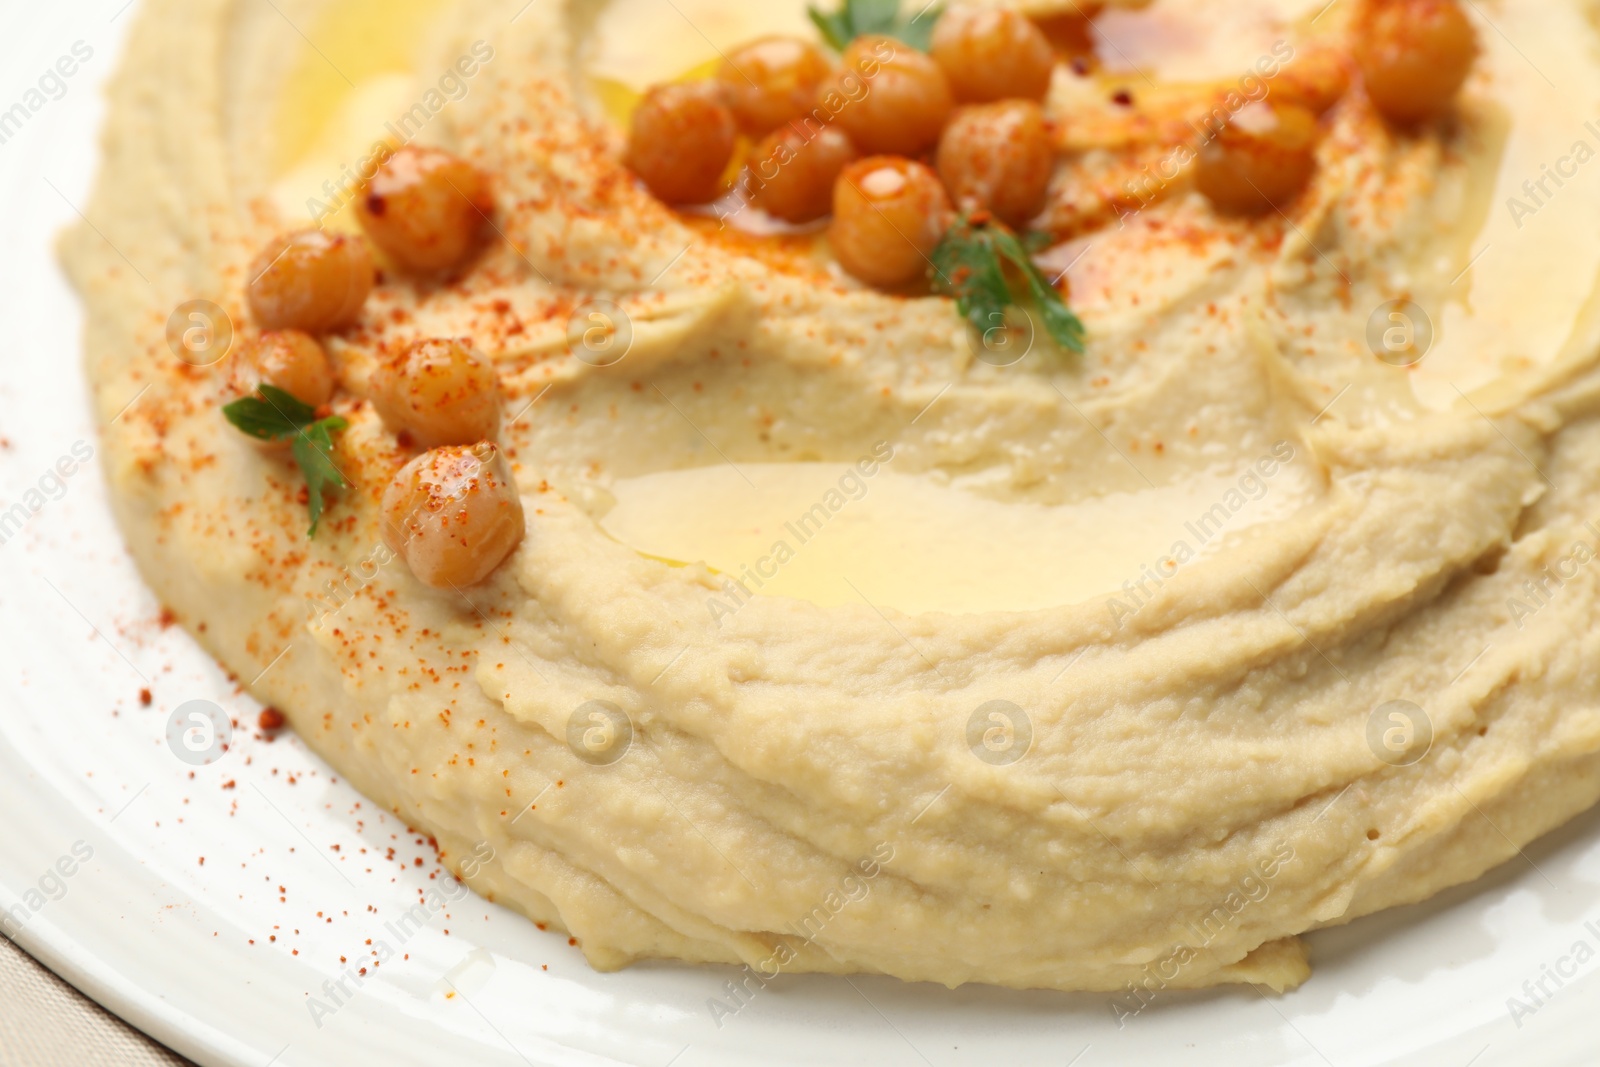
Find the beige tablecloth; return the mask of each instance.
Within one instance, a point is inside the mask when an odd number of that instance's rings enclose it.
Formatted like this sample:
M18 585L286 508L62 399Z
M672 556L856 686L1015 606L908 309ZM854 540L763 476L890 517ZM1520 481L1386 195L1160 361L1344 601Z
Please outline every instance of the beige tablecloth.
M189 1061L158 1045L87 998L30 957L6 937L0 935L0 1065L10 1067L192 1067Z

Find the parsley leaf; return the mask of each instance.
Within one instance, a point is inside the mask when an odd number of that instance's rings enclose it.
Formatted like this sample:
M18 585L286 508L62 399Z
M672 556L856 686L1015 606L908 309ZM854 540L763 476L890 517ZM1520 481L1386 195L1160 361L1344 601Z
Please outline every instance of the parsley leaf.
M936 289L955 298L958 310L980 334L1003 323L1005 308L1013 302L1009 284L1005 276L1002 259L994 252L991 243L977 236L968 228L966 235L957 236L957 230L965 225L964 220L956 223L931 254Z
M313 423L293 439L291 450L306 479L308 490L308 506L311 522L307 537L313 537L324 508L324 493L329 490L338 491L347 487L347 482L332 461L333 443L330 431L344 429L347 425L346 420L336 415Z
M338 415L318 419L315 409L275 386L263 383L259 385L255 396L242 397L224 406L223 413L230 423L249 436L267 441L292 439L291 454L300 468L308 489L308 505L311 521L307 536L313 538L324 509L324 493L348 488L348 483L332 460L334 445L331 433L347 428L348 422Z
M297 434L301 428L316 421L314 409L286 392L268 384L258 385L258 395L238 399L225 406L223 411L229 422L248 435L263 440L277 440Z
M941 6L930 5L908 19L901 19L901 0L842 0L841 6L835 12L825 12L814 6L808 6L808 15L827 43L841 52L857 37L868 35L883 35L893 37L920 51L927 51L930 45L933 27L943 10Z
M981 334L1004 324L1006 308L1022 304L1012 278L1019 278L1047 332L1059 346L1080 355L1084 350L1085 329L1044 273L1033 262L1026 244L1002 224L987 215L977 218L962 214L931 254L935 290L955 299L958 311Z

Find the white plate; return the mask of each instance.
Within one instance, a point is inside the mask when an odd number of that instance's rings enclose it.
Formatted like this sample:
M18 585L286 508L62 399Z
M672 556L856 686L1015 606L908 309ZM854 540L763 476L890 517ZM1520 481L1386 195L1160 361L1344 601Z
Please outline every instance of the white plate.
M873 978L782 977L719 1026L707 1006L736 972L663 964L598 975L561 939L469 894L410 938L331 1015L314 1022L309 999L367 951L366 938L397 940L385 927L440 878L430 849L339 781L290 734L268 743L251 727L259 711L180 630L159 626L159 606L140 583L111 521L96 464L71 475L0 554L0 908L21 904L19 943L131 1022L204 1064L444 1063L697 1065L747 1063L999 1064L1443 1064L1590 1064L1600 1057L1588 1003L1600 989L1600 956L1587 961L1536 1014L1513 1021L1507 1001L1569 956L1578 941L1600 950L1600 817L1584 817L1486 879L1435 901L1313 936L1315 975L1300 992L1270 1001L1249 989L1165 995L1119 1030L1105 996L932 988ZM0 149L0 286L6 350L0 392L0 513L21 499L77 441L95 444L79 357L79 309L53 262L51 238L86 199L101 108L98 95L134 13L115 0L40 5L9 0L0 50L0 113L79 39L95 49L93 58ZM167 715L191 698L221 703L241 725L230 752L212 766L192 768L176 759L164 739ZM94 855L65 879L48 872L81 841Z

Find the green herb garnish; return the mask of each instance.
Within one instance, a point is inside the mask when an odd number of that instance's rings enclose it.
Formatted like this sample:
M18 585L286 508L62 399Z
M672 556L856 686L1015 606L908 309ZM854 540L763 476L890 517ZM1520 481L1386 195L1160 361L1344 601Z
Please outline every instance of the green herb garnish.
M230 423L248 436L267 441L291 439L291 452L306 481L311 522L307 537L314 537L323 511L325 492L342 490L349 485L334 463L332 432L345 429L349 423L340 416L318 417L315 409L276 387L264 383L257 386L257 395L240 398L224 406L223 413Z
M932 253L934 289L955 299L959 313L981 334L1004 325L1006 308L1021 305L1016 284L1021 283L1046 330L1058 345L1077 354L1084 351L1085 328L1045 274L1035 265L1023 240L990 215L961 215Z
M841 6L834 12L825 12L813 5L808 7L809 16L827 43L841 52L857 37L868 35L890 36L920 51L928 51L934 25L943 10L942 6L931 4L909 19L902 19L900 0L842 0Z

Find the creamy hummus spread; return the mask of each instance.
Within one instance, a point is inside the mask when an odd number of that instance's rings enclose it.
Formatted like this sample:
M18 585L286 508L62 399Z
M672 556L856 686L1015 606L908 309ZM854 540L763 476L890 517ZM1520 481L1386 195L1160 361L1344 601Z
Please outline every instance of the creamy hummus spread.
M477 891L571 935L597 968L662 957L779 971L876 972L911 980L1129 992L1249 981L1287 989L1309 974L1301 933L1429 896L1484 873L1600 797L1600 567L1600 240L1591 168L1600 143L1600 79L1593 3L1504 0L1451 117L1412 129L1390 127L1354 89L1324 114L1314 177L1292 205L1249 220L1218 216L1170 161L1214 105L1241 112L1343 32L1346 6L1296 0L1164 0L1101 12L1082 74L1062 63L1045 101L1071 161L1049 210L1075 220L1110 202L1108 222L1073 226L1039 261L1065 277L1088 340L1081 357L1039 342L1015 360L978 347L946 296L877 293L841 273L811 232L773 232L655 201L619 162L627 110L647 85L697 70L757 32L811 33L800 4L523 0L149 0L111 91L102 179L63 255L87 302L87 356L116 511L143 574L192 633L352 783L436 840ZM386 266L356 325L323 338L339 380L337 461L350 483L307 539L305 487L288 460L227 426L228 357L179 360L167 336L174 307L210 300L244 336L249 262L278 233L311 225L353 234L360 184L397 143L442 146L491 176L495 213L488 247L457 277L418 280ZM483 584L436 591L413 578L379 529L383 488L411 455L366 399L379 360L426 337L466 337L493 364L505 395L499 439L527 516L522 542Z

